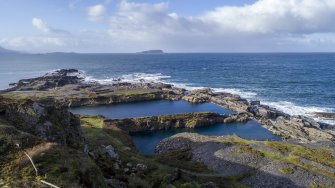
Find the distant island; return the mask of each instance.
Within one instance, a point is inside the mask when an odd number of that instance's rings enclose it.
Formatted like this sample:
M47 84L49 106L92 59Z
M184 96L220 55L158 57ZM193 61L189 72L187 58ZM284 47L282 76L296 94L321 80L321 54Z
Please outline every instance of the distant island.
M148 50L146 51L138 52L136 53L147 54L162 54L165 52L162 50Z

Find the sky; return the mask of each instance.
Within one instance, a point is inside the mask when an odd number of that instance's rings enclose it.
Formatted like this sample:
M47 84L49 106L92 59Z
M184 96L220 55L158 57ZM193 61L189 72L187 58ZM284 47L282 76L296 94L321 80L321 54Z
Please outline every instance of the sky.
M161 49L167 52L335 52L335 0L198 0L56 0L0 0L0 46L11 49L29 52L70 52L93 53L110 53L135 52L153 49Z

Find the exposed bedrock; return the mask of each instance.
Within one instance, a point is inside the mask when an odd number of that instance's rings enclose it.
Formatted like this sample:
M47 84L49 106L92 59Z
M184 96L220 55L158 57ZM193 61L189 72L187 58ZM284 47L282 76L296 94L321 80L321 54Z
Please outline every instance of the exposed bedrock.
M146 132L161 130L166 130L176 128L195 128L213 125L219 123L245 122L245 121L249 120L249 116L244 113L232 115L221 115L216 113L208 112L202 113L192 113L176 114L156 116L145 117L137 118L115 119L111 119L105 120L106 126L116 126L122 129L131 133Z
M216 175L226 176L241 177L240 182L251 187L310 187L314 185L321 185L325 187L331 187L335 186L334 178L335 166L334 167L335 158L333 154L334 150L330 150L327 148L311 148L295 144L290 144L285 142L265 141L255 141L245 140L235 136L207 136L191 133L180 133L162 141L156 146L155 151L158 154L180 151L187 151L191 153L193 161L201 162L211 169L215 171Z

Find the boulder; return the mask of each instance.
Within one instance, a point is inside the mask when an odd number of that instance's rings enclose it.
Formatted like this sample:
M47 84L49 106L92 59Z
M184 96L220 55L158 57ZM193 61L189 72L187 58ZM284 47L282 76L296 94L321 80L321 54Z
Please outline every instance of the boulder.
M111 158L113 160L118 160L119 158L119 156L115 151L114 147L110 145L109 145L105 147L104 146L105 151L109 158Z

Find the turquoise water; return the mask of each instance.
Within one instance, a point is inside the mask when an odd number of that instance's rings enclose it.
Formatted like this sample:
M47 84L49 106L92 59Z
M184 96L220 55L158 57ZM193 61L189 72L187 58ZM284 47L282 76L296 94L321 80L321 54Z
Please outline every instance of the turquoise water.
M304 115L312 117L313 112L335 112L335 53L224 53L220 54L216 53L164 54L60 54L32 54L0 55L0 88L6 88L10 82L41 75L48 71L63 68L74 68L85 71L88 79L94 79L109 84L113 78L120 78L125 81L138 81L142 79L149 81L159 81L171 83L188 88L203 87L209 87L238 94L245 98L262 100L262 102L292 115ZM335 125L334 121L318 120L330 123Z
M241 137L246 139L263 140L280 140L280 137L275 135L266 129L260 126L257 122L253 121L249 121L246 123L239 123L223 124L219 124L212 126L195 129L178 129L163 131L159 131L151 133L143 134L138 134L132 135L133 141L136 147L141 154L150 155L154 154L154 150L156 145L162 140L169 137L179 133L186 132L198 133L203 135L218 136L227 135L231 135L235 134Z
M132 103L118 104L108 105L104 105L89 107L84 107L74 108L69 111L77 114L94 115L102 115L109 118L126 118L133 117L154 116L166 114L172 114L192 112L215 112L221 114L230 114L234 113L234 112L211 103L195 104L189 103L182 100L176 101L162 100L157 101L148 101Z

